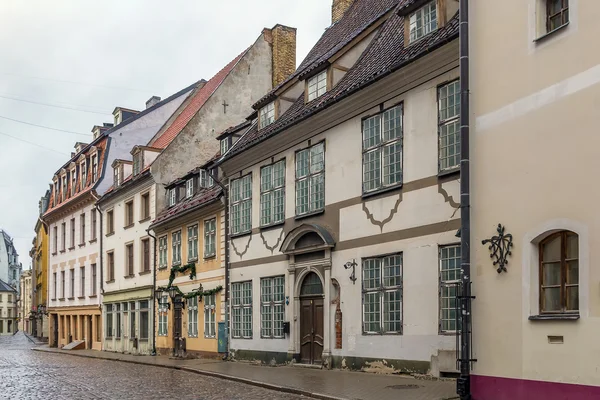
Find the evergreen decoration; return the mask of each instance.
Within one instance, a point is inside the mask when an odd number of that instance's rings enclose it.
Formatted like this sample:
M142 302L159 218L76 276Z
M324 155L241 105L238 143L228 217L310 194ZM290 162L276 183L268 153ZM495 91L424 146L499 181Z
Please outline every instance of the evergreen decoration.
M189 277L192 281L196 276L196 266L194 262L181 266L176 266L172 267L170 273L168 287L158 287L155 291L162 292L168 292L170 288L174 288L180 296L184 299L188 299L196 297L200 297L200 302L203 296L209 296L219 292L224 288L220 285L216 287L216 288L204 291L201 283L198 288L186 294L185 294L175 285L173 285L173 281L178 273L186 273L189 269L190 271Z

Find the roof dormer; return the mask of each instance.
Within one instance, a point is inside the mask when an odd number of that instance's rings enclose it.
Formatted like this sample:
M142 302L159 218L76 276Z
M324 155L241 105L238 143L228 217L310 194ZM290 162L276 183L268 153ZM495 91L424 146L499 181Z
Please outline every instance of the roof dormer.
M113 174L113 184L114 188L118 188L123 182L125 178L129 177L132 172L132 162L125 160L117 159L112 162Z
M436 31L447 23L458 10L459 3L458 0L420 0L412 3L400 8L398 12L399 16L404 16L404 45L408 46Z
M78 154L89 144L81 142L76 142L75 146L74 146L76 154Z
M140 173L153 162L160 153L161 150L153 147L136 145L133 148L130 153L132 155L133 163L133 176L136 176Z
M114 122L114 126L116 126L130 118L139 113L139 111L125 108L121 107L116 107L113 111Z
M309 102L323 95L326 91L330 89L329 81L328 76L328 70L326 69L321 71L316 74L309 77L305 80L305 101Z

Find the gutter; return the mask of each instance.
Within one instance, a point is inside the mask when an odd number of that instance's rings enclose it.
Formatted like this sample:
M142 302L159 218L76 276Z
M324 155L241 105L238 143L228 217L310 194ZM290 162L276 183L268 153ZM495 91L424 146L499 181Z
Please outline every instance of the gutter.
M156 301L155 297L156 279L156 256L157 240L155 236L150 233L150 228L146 229L146 231L149 236L153 238L154 244L154 251L152 259L153 265L152 264L153 273L152 296L152 307L153 315L152 334L153 348L152 355L156 355Z

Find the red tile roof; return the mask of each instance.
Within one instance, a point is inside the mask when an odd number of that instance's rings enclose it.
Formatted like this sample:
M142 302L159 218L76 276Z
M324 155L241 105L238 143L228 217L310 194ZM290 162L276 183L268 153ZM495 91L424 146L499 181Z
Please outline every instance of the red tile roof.
M152 223L150 228L152 228L182 215L200 208L205 205L206 205L219 198L223 190L218 185L214 185L213 187L205 189L201 189L190 198L186 198L171 207L169 207L160 212L157 217Z
M235 58L214 76L201 88L194 93L192 98L181 112L159 137L149 143L149 146L162 149L166 148L178 134L188 123L201 108L221 84L239 61L246 53L250 49L248 48Z

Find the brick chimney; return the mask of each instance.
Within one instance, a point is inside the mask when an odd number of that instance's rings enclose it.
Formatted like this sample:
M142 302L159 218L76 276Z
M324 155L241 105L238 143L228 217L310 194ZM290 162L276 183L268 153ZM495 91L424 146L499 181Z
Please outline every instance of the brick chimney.
M264 38L272 45L272 83L273 87L277 86L296 70L296 28L289 27L278 24L271 29L263 29Z
M332 24L333 24L340 20L351 5L353 2L353 0L333 0L332 7Z
M161 97L157 96L153 96L148 100L146 102L146 109L147 109L153 106L159 102L161 101Z

